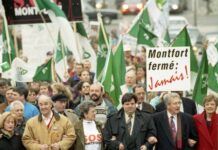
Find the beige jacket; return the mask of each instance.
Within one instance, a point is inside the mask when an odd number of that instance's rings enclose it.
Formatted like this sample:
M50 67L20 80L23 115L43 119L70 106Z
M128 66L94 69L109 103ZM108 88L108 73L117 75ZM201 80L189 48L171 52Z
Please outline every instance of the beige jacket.
M28 120L25 129L22 139L23 143L27 150L40 150L40 145L42 144L46 144L49 146L49 150L51 150L51 144L56 143L60 144L60 149L63 150L67 150L71 147L74 142L76 138L75 131L73 126L69 119L62 115L56 114L58 113L53 112L54 115L49 127L48 129L42 118L42 115L39 115Z

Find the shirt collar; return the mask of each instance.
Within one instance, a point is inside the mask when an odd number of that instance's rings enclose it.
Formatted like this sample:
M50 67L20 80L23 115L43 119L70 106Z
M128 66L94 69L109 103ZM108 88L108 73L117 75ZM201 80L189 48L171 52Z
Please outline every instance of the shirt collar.
M170 120L171 116L175 117L173 118L176 119L177 119L177 115L173 115L169 112L167 110L167 115Z
M42 115L42 119L45 120L51 120L53 116L53 113L52 110L48 118L46 118L46 117Z

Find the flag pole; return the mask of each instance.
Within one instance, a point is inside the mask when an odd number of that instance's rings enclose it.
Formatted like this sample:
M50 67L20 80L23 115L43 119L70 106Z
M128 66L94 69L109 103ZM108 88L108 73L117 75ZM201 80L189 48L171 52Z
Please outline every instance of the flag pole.
M103 22L101 18L101 14L99 12L97 15L99 23L100 23L100 28L102 31L104 39L105 42L108 50L109 52L109 45L105 30L103 26ZM104 70L102 70L97 79L99 81L103 76Z
M7 20L5 14L4 7L2 6L1 5L2 11L3 9L2 14L4 26L6 33L7 44L8 46L7 45L8 51L9 60L10 66L12 62L11 53L10 39L9 35L8 26Z
M108 40L106 34L106 32L103 26L103 22L101 16L100 12L99 14L98 12L98 20L100 23L100 27L102 30L104 39L106 43L108 49L109 51L109 45Z
M16 31L17 30L13 29L14 33L13 31L14 35L13 33L14 43L16 53L16 57L19 57L18 47L17 38L16 39L17 36Z

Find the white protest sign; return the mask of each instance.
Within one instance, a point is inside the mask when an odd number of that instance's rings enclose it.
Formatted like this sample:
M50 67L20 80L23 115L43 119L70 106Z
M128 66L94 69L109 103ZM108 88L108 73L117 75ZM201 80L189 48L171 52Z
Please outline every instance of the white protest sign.
M190 71L190 51L189 47L163 47L161 48L148 48L146 52L147 53L146 58L146 65L147 77L146 75L147 83L147 91L181 91L190 90L190 80L191 76Z

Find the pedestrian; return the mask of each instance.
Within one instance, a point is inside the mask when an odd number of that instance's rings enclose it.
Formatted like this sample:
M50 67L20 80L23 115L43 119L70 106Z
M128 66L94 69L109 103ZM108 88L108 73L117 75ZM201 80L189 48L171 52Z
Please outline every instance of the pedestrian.
M68 100L68 97L63 94L57 94L53 96L52 97L53 102L54 106L53 109L55 112L63 115L69 119L74 126L79 120L77 116L73 110L71 109L66 109L67 104Z
M198 115L193 116L198 132L199 136L199 141L197 145L197 150L218 150L218 114L216 114L216 110L218 105L218 98L213 95L209 95L205 97L203 102L204 110L201 114L196 114Z
M116 113L108 117L108 119L105 126L103 134L104 136L104 141L106 145L106 149L109 150L151 150L153 145L153 144L157 142L156 135L156 130L152 117L148 114L144 112L137 109L136 108L137 98L134 94L130 93L126 93L122 98L122 108Z
M96 109L95 111L96 105L94 102L90 101L85 101L81 103L80 108L81 113L80 114L81 119L75 126L75 132L77 136L77 138L74 145L74 150L103 150L103 144L102 133L101 124L95 121Z
M154 118L155 125L157 129L157 138L158 142L156 145L156 150L194 150L196 144L198 140L198 136L196 127L192 118L189 114L184 113L180 112L180 109L182 101L180 97L177 93L169 93L165 95L164 95L163 99L166 106L166 110L158 113L154 114L153 118Z
M27 150L37 149L44 150L67 150L71 147L74 142L76 138L74 128L69 119L64 116L52 111L53 103L50 97L49 97L45 95L41 95L38 99L38 103L40 111L39 115L34 117L27 121L24 133L22 139L23 143Z
M0 150L25 150L22 148L22 144L21 137L16 135L14 129L15 131L16 123L17 125L16 117L15 115L9 112L4 112L0 117L0 146Z

